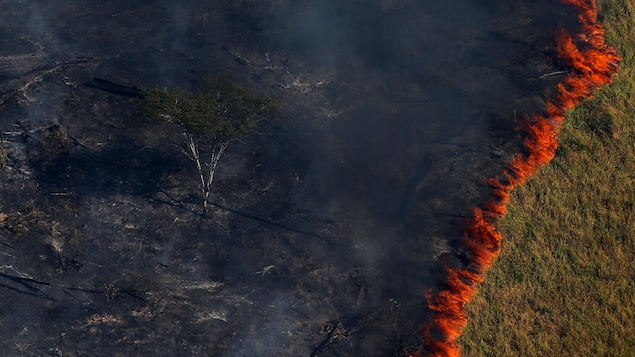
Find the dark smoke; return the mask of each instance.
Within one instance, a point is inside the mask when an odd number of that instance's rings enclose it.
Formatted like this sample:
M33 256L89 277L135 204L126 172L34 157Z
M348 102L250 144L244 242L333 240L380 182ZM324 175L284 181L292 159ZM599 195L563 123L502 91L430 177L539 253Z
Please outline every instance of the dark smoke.
M438 287L444 264L461 265L464 255L460 242L471 208L488 199L482 178L497 175L520 146L514 119L544 104L541 97L558 79L540 75L564 68L549 61L553 29L569 13L552 2L436 1L194 1L182 4L171 1L27 2L13 0L0 3L2 41L0 45L1 128L7 153L7 167L0 172L0 250L2 254L0 318L4 350L13 355L65 355L348 356L400 356L421 349L419 328L429 315L423 299L426 290ZM207 74L230 73L244 86L279 97L284 103L284 119L261 127L262 134L232 146L220 169L213 214L204 220L197 215L192 164L180 152L174 130L134 121L132 100L83 85L97 77L125 86L196 88Z

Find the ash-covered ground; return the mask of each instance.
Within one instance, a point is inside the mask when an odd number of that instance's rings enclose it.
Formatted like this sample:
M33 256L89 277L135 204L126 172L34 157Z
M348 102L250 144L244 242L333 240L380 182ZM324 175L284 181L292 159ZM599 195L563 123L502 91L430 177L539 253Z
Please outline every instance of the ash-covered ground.
M516 127L525 114L541 109L542 99L566 69L553 61L552 33L573 14L556 1L509 1L459 0L422 2L413 0L227 1L63 1L0 1L0 123L3 165L0 176L0 347L7 356L402 356L421 348L419 330L428 317L423 294L444 279L444 264L462 264L461 232L473 206L485 200L488 190L482 178L495 176L521 145ZM174 128L135 120L133 98L86 86L95 76L128 87L196 88L207 74L230 73L245 87L280 98L284 105L283 119L259 126L260 133L229 147L214 188L212 212L202 217L194 164L179 150L181 137Z

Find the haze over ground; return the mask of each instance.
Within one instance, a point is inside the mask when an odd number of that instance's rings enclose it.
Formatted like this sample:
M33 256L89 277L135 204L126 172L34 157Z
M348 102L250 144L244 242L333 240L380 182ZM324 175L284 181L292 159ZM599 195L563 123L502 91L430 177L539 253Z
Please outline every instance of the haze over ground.
M557 83L562 65L551 60L553 30L572 15L571 10L553 1L501 3L463 0L423 4L413 1L313 1L309 2L255 1L177 4L165 1L105 1L97 5L75 0L61 4L9 1L0 4L3 40L0 46L1 126L7 154L0 195L3 305L0 309L5 350L13 354L36 355L130 354L242 356L259 355L329 356L402 354L420 347L419 327L429 317L423 299L425 291L439 287L444 261L461 265L463 228L473 206L486 200L482 178L496 175L519 147L515 121L545 104L539 99ZM192 163L178 150L179 136L173 130L131 120L132 100L84 86L96 76L127 86L195 88L210 73L231 73L244 86L279 97L286 106L282 121L261 127L263 134L232 147L223 164L214 201L224 208L205 218L198 217Z

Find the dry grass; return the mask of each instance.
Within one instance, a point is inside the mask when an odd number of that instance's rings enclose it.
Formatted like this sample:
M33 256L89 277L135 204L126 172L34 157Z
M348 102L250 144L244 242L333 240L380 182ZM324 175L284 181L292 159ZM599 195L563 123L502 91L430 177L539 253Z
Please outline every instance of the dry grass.
M599 0L601 19L606 29L608 41L616 47L624 59L618 76L613 84L597 93L595 97L570 113L560 138L561 145L557 157L526 185L514 191L508 216L498 224L505 237L501 257L489 273L474 302L468 306L470 322L461 340L464 356L635 356L635 77L635 4L630 0Z

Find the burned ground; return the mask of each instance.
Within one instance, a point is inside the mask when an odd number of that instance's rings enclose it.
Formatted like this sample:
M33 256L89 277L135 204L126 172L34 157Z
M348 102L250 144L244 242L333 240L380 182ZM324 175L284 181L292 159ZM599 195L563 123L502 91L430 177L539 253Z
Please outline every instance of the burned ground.
M484 177L496 175L520 145L515 123L526 113L541 109L541 96L552 88L562 67L551 60L552 31L568 14L566 8L550 2L453 1L424 6L411 1L320 1L291 4L273 1L196 1L184 6L165 1L101 1L99 5L70 0L61 5L7 1L0 4L3 38L0 44L0 103L4 166L0 172L0 315L3 350L9 355L98 356L114 355L299 356L401 356L420 347L419 329L428 316L422 296L443 280L443 264L460 264L462 228L472 206L484 200ZM194 165L179 151L180 134L172 128L136 120L134 99L85 86L96 76L127 87L177 86L192 89L209 73L232 73L242 85L280 98L285 106L282 120L261 125L259 134L232 146L221 164L210 215L201 216Z

